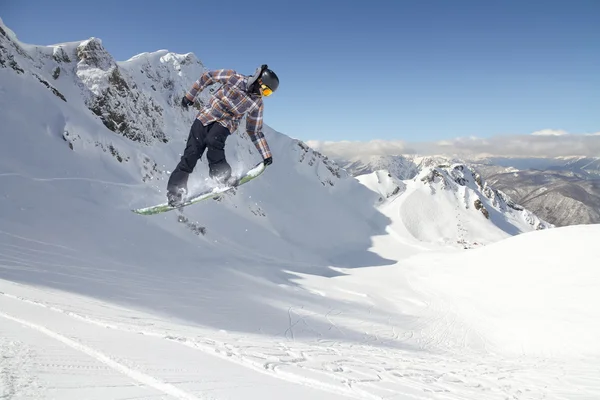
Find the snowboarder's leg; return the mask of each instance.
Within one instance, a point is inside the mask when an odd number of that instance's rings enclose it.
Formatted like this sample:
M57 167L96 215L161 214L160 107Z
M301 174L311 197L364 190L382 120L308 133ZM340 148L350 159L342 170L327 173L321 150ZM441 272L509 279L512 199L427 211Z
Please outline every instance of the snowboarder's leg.
M195 119L190 130L186 146L179 162L171 174L167 186L168 195L169 202L176 201L181 199L181 193L187 191L187 184L189 175L193 172L199 158L200 159L206 148L205 138L206 134L206 129L198 119Z
M225 142L230 133L229 130L218 123L215 123L209 126L208 133L206 138L207 152L207 158L209 166L209 176L218 182L222 183L226 183L231 176L231 168L226 160L225 153Z

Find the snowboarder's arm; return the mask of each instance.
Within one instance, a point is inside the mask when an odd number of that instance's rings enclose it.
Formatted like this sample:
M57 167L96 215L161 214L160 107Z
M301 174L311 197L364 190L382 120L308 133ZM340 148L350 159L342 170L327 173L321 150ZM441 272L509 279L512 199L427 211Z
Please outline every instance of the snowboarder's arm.
M263 118L263 105L261 102L260 106L254 109L248 113L246 120L246 129L247 133L253 142L260 154L265 159L272 157L268 144L262 132Z
M198 94L207 87L213 84L218 83L224 83L228 81L231 77L237 74L236 71L228 69L220 69L218 70L208 71L202 74L199 79L195 81L189 91L185 95L189 100L193 102Z

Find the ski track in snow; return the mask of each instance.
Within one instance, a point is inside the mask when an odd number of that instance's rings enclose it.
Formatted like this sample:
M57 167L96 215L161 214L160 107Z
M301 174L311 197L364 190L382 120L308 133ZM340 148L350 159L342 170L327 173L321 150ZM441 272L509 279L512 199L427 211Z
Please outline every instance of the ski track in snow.
M55 247L62 250L66 250L75 251L75 250L65 246L46 242L32 239L17 235L7 232L0 230L0 234L5 235L10 237L28 242L39 244L50 247ZM28 251L32 251L33 250L27 247ZM56 253L59 254L61 253Z
M166 394L173 396L178 399L185 400L199 400L199 398L185 392L169 384L160 381L148 375L134 369L128 367L118 362L113 360L104 354L94 349L44 327L36 324L4 313L0 311L0 317L17 323L39 332L68 346L87 355L126 376L140 383L154 388Z
M122 187L144 187L148 186L144 183L131 183L131 184L119 182L112 182L100 180L92 178L76 177L66 177L44 178L40 178L27 176L23 174L17 173L1 173L0 177L17 176L21 178L27 179L38 182L70 181L82 181Z
M290 336L277 342L267 338L214 334L209 338L194 331L186 334L186 328L168 327L152 330L130 323L137 317L129 316L123 321L104 321L38 301L1 292L3 297L59 313L98 328L138 334L161 339L219 357L290 382L362 399L459 399L472 398L501 399L563 399L558 394L565 384L577 385L577 382L569 383L568 375L576 371L570 366L568 371L559 363L541 359L487 359L479 353L471 356L464 352L447 353L426 351L422 353L369 344L324 341L304 342L295 340L291 333L295 324L309 324L304 317L290 313ZM0 312L0 317L22 324L85 354L136 381L179 399L198 399L192 395L113 359L76 339L68 338L41 325ZM585 382L599 382L591 370L582 365L576 376L581 380L586 377ZM439 321L440 330L452 321ZM335 316L328 316L329 321L334 321ZM26 351L15 348L13 352ZM439 340L443 342L443 333Z

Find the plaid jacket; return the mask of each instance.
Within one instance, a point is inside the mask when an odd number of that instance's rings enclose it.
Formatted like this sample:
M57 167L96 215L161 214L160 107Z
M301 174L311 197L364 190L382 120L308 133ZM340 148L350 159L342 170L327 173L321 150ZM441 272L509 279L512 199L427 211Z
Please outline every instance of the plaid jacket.
M217 83L222 83L221 87L211 98L208 105L204 106L196 116L205 126L212 122L218 122L225 127L232 133L238 128L241 119L246 112L246 131L264 160L272 155L262 131L263 119L263 98L259 95L251 94L246 91L248 77L240 74L233 70L220 69L204 72L185 95L189 100L194 101L197 95L208 86Z

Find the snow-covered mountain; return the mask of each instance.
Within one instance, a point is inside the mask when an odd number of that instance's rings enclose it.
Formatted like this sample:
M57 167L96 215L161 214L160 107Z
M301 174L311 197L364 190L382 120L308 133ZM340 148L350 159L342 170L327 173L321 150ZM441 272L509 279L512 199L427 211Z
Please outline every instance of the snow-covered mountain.
M353 176L359 176L379 170L389 171L396 179L412 179L423 170L442 164L463 164L481 176L494 189L499 190L513 202L530 211L545 221L556 226L600 223L599 205L600 191L600 158L584 157L536 158L490 157L467 157L460 159L443 156L425 156L408 154L404 155L367 156L349 160L335 158L333 159Z
M462 164L432 165L409 179L398 179L381 170L356 178L304 143L265 127L275 161L259 178L216 200L185 208L183 220L174 212L152 216L135 215L129 209L162 201L169 171L176 165L194 114L178 107L182 93L205 68L195 56L161 51L143 54L126 61L115 61L96 38L46 47L23 44L0 21L0 355L0 398L14 399L122 399L126 398L219 399L373 399L396 398L453 399L595 398L600 391L598 379L600 320L597 304L600 284L597 226L550 229L525 210L521 211ZM261 160L243 130L228 139L227 156L237 172ZM205 185L206 163L202 159L190 181L192 188Z
M395 201L395 209L389 217L393 220L400 218L408 232L421 241L455 244L467 248L493 242L509 236L532 230L547 229L553 226L511 199L506 193L489 185L482 175L467 163L461 160L440 156L399 155L395 156L373 156L349 161L337 160L349 173L380 196L380 203Z
M142 54L124 62L116 62L105 50L98 39L47 46L22 45L5 26L0 41L3 63L3 117L6 122L3 134L3 151L9 153L0 161L6 171L22 170L33 176L55 172L53 179L99 179L103 176L121 188L126 184L131 190L119 190L117 199L111 195L94 197L94 202L109 202L117 209L127 209L164 201L164 191L169 170L175 166L184 146L195 113L179 108L180 98L189 86L205 69L192 54L180 55L162 51L150 54ZM225 196L217 220L244 210L238 218L248 218L262 229L279 229L268 222L261 222L261 217L270 220L269 206L262 206L254 199L275 199L274 215L283 214L285 218L274 218L272 223L284 228L289 221L298 218L298 207L317 205L311 214L301 218L306 224L305 229L326 217L335 218L348 213L343 224L318 231L324 235L337 235L337 229L346 226L347 236L370 226L364 219L376 212L368 205L359 210L351 207L339 209L339 199L347 197L347 191L359 198L372 195L336 165L301 142L276 132L266 127L265 131L274 154L275 166L265 173L265 178L239 195ZM244 131L228 139L227 155L235 171L240 172L260 161L259 155ZM207 174L206 161L202 159L190 181L190 189L199 188L205 182ZM274 234L303 242L304 237L283 229ZM27 154L38 153L34 160L23 157L15 162L13 154ZM311 235L308 239L319 246L319 235ZM219 229L236 230L239 226L226 224ZM187 212L191 216L207 209L196 208ZM82 193L63 193L66 200ZM23 111L22 104L28 104L27 111ZM266 193L252 198L252 193ZM200 102L210 94L203 93Z
M523 232L554 227L514 202L503 192L489 186L478 173L463 164L441 165L422 169L414 179L399 180L392 174L383 170L357 176L359 181L381 196L379 209L393 221L392 226L402 225L400 229L421 241L455 245L467 248L492 243Z

